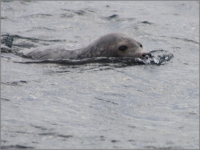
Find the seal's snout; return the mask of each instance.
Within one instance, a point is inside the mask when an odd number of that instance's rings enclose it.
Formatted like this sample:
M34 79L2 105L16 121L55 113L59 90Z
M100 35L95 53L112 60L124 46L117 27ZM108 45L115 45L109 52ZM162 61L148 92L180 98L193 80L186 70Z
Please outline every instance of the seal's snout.
M153 57L151 53L143 53L142 56L142 58L147 58L145 59L152 58Z
M151 58L154 56L152 54L147 52L143 50L139 50L135 53L135 57L141 58L142 59L146 59Z

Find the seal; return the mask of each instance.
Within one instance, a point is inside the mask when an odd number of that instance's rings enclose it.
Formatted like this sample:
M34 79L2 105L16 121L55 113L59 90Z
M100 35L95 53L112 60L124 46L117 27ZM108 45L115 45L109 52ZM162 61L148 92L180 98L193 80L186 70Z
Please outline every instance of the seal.
M39 49L33 48L28 50L21 53L20 54L21 56L38 60L57 59L55 60L61 59L59 60L66 59L73 59L78 60L87 58L102 57L126 57L139 58L143 58L147 56L151 58L151 54L146 52L143 48L142 44L139 42L123 34L117 33L111 33L103 36L98 39L89 45L85 47L79 49L73 50L67 50L64 48L58 47L52 48L54 47Z

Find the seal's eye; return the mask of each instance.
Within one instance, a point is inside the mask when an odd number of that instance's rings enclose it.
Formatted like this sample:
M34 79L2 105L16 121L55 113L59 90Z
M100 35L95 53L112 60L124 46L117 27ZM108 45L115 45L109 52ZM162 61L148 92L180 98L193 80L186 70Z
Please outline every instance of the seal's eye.
M121 51L125 51L127 48L127 46L123 46L125 45L119 47L120 52Z
M142 44L140 44L140 47L143 48Z

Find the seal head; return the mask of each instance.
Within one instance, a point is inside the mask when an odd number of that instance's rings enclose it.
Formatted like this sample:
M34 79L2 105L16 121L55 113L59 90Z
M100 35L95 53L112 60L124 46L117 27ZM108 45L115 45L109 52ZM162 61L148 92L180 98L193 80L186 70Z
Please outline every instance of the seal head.
M125 35L117 33L112 33L103 36L88 46L82 50L82 52L77 55L77 59L89 58L96 57L128 57L141 58L145 56L146 55L150 55L150 54L144 51L141 43Z

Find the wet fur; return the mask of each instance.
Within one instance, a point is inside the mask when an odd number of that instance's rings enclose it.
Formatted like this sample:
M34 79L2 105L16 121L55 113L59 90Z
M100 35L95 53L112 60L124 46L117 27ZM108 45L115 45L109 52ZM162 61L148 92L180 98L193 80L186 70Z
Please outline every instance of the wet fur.
M21 56L39 60L52 59L80 59L98 57L141 57L141 54L145 51L141 48L141 44L133 39L128 37L125 35L117 33L112 33L103 36L91 44L86 47L80 49L72 50L67 50L63 47L47 48L46 47L39 49L30 49L19 54L21 55ZM122 52L118 50L120 45L126 45L130 48L126 51Z

